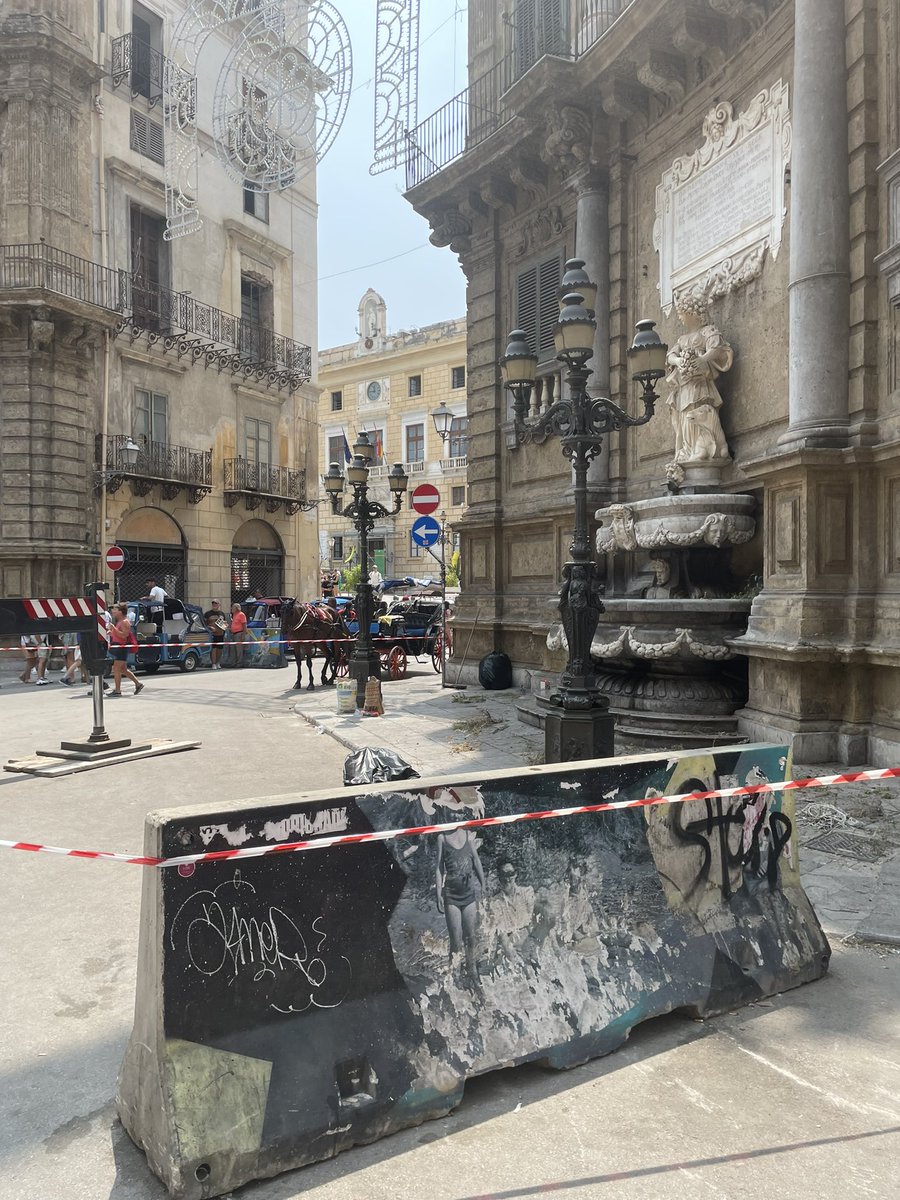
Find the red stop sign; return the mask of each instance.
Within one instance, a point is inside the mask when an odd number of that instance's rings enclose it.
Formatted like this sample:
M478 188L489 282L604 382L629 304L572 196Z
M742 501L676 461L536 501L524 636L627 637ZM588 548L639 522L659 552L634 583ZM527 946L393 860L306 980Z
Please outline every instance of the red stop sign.
M125 553L119 546L112 546L107 551L105 557L106 567L114 573L123 567L125 560Z
M414 510L421 515L431 515L439 506L441 501L438 489L433 485L426 482L417 486L411 494L411 503Z

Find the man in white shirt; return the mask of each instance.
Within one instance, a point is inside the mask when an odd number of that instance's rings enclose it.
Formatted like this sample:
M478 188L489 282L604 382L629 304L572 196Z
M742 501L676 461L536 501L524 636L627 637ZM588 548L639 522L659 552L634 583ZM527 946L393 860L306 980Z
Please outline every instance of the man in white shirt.
M149 601L150 618L157 625L158 631L162 632L164 616L164 601L167 596L165 590L151 577L146 582L148 593L143 599Z

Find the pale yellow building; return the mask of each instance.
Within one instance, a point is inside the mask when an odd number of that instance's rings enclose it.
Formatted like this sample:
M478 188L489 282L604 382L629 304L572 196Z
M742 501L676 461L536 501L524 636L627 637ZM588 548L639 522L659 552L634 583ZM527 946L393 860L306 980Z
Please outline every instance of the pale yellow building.
M391 507L386 475L394 462L402 462L409 476L409 493L420 483L433 483L440 491L441 505L434 517L443 514L448 530L445 552L448 563L455 543L453 528L467 502L466 323L464 318L437 323L423 328L387 334L386 302L370 288L360 300L357 341L320 351L318 358L320 449L321 473L334 461L345 467L344 438L350 447L359 431L366 430L374 440L377 454L370 475L370 495ZM369 540L370 557L384 577L440 578L440 567L435 558L412 540L411 531L417 516L408 499L398 515L379 521ZM352 555L358 537L349 519L334 514L325 502L319 509L320 549L322 570L339 569ZM431 415L443 403L453 415L448 437L442 442ZM348 487L343 498L346 504L351 494Z

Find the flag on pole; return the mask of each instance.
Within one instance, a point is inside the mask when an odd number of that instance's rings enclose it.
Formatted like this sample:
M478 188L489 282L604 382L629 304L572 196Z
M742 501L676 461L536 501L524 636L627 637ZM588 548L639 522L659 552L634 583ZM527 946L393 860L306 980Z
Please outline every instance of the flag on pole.
M383 448L381 432L382 431L375 429L375 450L376 462L383 462Z
M351 450L343 427L342 426L343 450L345 463L349 464L351 462L352 458Z

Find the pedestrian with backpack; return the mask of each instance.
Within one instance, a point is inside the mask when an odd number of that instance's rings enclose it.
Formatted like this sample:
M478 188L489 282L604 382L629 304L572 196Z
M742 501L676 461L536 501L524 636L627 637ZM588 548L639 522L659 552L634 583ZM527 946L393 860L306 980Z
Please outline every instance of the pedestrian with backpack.
M129 653L137 650L138 644L127 615L127 611L123 605L115 605L110 609L112 620L109 630L109 651L113 661L113 688L109 693L110 697L123 695L121 689L123 674L135 684L134 695L138 694L145 686L134 674L127 665L127 658Z

